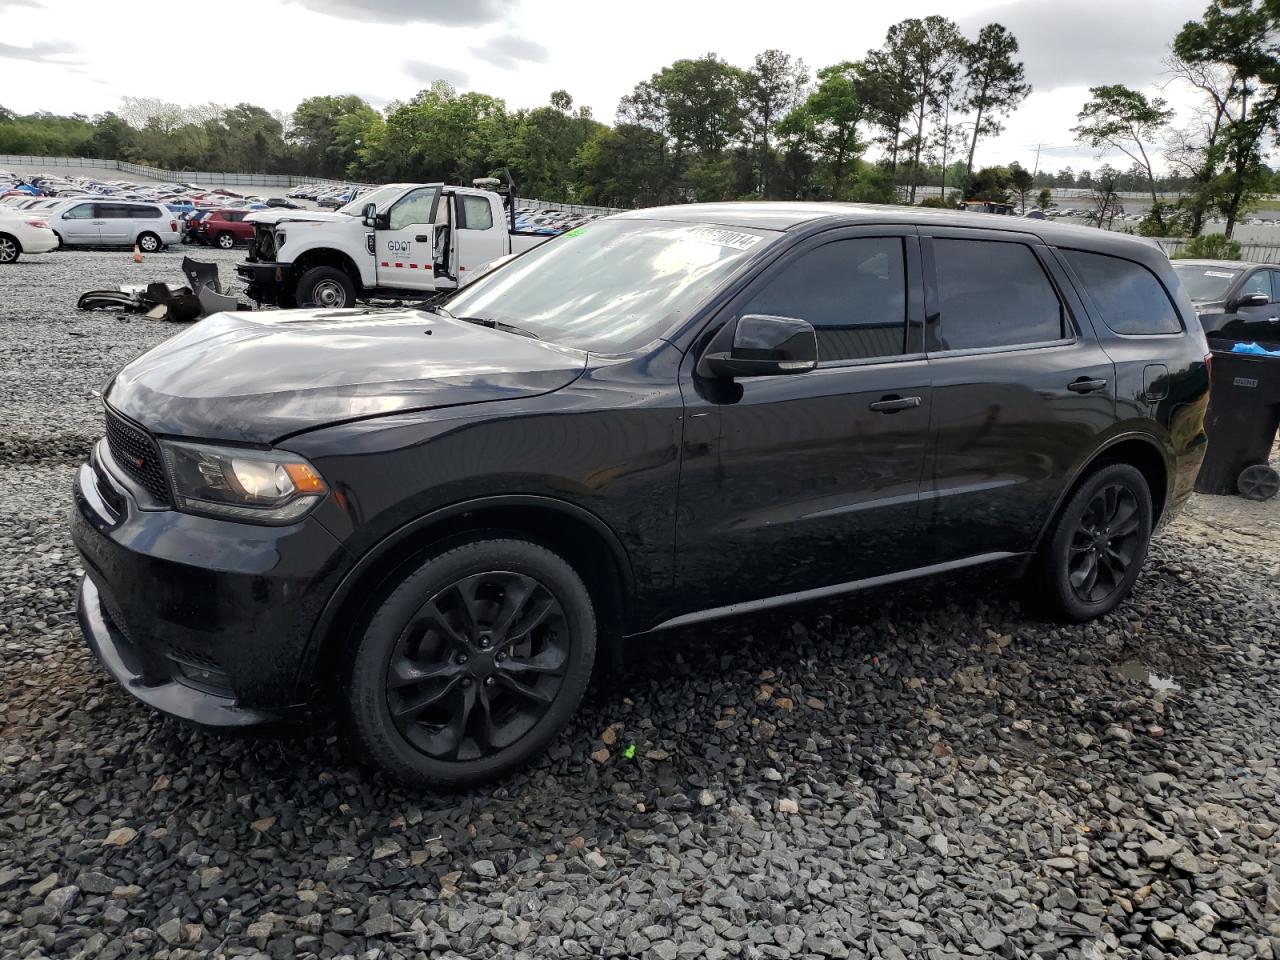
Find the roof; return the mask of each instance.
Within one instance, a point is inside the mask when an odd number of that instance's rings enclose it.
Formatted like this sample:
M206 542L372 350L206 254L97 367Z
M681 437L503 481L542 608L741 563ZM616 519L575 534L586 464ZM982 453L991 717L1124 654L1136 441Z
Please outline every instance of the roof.
M1099 250L1143 261L1159 250L1149 240L1092 227L1041 220L913 206L812 201L772 202L743 201L735 202L673 205L629 211L615 216L628 219L659 219L783 231L791 230L825 221L850 225L897 224L979 229L1007 233L1024 233L1053 245Z

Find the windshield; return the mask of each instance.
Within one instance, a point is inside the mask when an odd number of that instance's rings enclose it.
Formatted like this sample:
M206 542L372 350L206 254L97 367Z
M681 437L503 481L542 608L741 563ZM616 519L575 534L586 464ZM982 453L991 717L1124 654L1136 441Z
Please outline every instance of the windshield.
M608 219L577 228L539 246L461 291L445 305L453 316L498 321L525 329L545 340L606 353L626 352L661 336L673 323L690 314L744 259L778 236L777 232L654 220Z
M1224 268L1214 265L1174 264L1174 269L1192 301L1211 301L1223 299L1228 289L1242 271L1238 269Z
M374 203L379 213L385 212L385 207L388 202L405 191L403 186L385 186L358 197L338 209L336 212L352 216L361 216L364 207L369 203Z

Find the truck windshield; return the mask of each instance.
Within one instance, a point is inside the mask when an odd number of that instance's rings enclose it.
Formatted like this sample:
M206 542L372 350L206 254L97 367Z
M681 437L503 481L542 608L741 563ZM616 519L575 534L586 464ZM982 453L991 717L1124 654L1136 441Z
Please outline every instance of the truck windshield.
M336 211L351 216L361 216L364 206L370 203L374 203L379 213L385 212L387 204L396 197L405 191L403 186L386 186L357 197Z
M537 247L467 287L446 303L453 316L515 325L547 341L605 353L621 353L655 340L704 301L744 260L780 236L774 231L657 220L607 219L578 228Z

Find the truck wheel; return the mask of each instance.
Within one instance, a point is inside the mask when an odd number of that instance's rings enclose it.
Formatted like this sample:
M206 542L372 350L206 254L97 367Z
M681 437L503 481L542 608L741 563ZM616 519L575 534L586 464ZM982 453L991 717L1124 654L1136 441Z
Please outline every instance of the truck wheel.
M1039 584L1038 603L1050 616L1070 622L1084 622L1108 614L1126 598L1142 569L1153 528L1153 513L1149 487L1142 473L1130 464L1108 464L1089 475L1067 501L1049 531L1038 560Z
M303 307L342 308L354 305L356 301L356 291L354 283L346 273L336 268L327 266L319 266L306 271L300 278L295 293L298 304Z
M228 250L233 248L235 244L235 237L230 233L225 231L218 234L216 241L218 246L222 249Z
M588 684L595 658L596 624L592 602L581 578L564 559L542 546L522 540L494 538L467 543L428 560L399 584L373 615L351 655L346 676L346 728L357 754L412 787L463 788L505 776L538 755L570 721Z

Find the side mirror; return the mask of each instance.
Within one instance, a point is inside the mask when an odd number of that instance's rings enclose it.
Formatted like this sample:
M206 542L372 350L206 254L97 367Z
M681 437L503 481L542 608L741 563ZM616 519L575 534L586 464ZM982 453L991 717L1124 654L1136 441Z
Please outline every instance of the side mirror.
M376 226L377 209L375 203L366 203L362 209L362 217L364 225L371 228Z
M815 330L806 320L776 316L748 314L728 323L717 332L699 362L697 371L701 376L716 378L733 378L801 373L813 370L817 365L817 343Z
M1261 307L1270 305L1270 299L1267 295L1260 293L1254 293L1241 296L1235 301L1234 308L1238 309L1242 307Z

